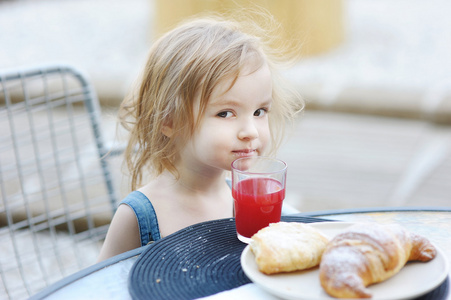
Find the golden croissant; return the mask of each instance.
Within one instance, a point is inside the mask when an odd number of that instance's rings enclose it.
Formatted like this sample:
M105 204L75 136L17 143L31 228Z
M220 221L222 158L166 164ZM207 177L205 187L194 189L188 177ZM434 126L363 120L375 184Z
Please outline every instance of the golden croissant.
M344 232L334 237L326 247L320 265L320 282L325 291L331 296L339 298L371 298L371 294L367 286L383 281L393 276L400 271L407 261L430 261L436 256L436 249L426 238L408 231L396 224L389 225L367 224L354 224Z
M252 238L250 247L256 258L256 263L260 271L266 274L272 274L284 272L289 272L297 270L302 270L318 266L320 262L322 254L329 240L317 230L307 224L299 223L277 222L279 223L273 223L257 232Z

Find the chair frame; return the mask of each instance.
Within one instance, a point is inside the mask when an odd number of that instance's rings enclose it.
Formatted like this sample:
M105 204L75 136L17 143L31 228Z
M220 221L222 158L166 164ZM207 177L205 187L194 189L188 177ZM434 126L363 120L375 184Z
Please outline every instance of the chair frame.
M108 225L98 226L94 215L103 211L107 208L109 216L113 216L117 203L117 196L109 163L105 158L111 151L105 145L101 124L101 114L98 98L86 75L71 65L46 65L17 69L0 70L0 126L0 167L0 244L8 245L14 253L7 261L0 261L0 277L4 291L10 298L28 296L64 277L89 265L92 261L86 262L76 254L77 266L67 269L63 261L65 252L61 245L69 237L71 241L66 247L79 248L81 257L83 243L93 242L98 244L105 236ZM39 276L31 280L23 257L24 247L19 240L26 236L31 240L30 249L34 249ZM72 182L64 182L64 172L69 163L76 171L77 193L80 192L80 202L75 204L67 202L67 195L72 193ZM50 252L54 253L61 276L52 279L45 261ZM53 243L49 250L41 249L41 240L39 234L45 233L50 235L49 240ZM35 187L40 188L41 192L32 194L28 192L24 182L31 179L36 181ZM95 163L96 168L84 169L83 163L84 155L88 155ZM16 208L25 211L26 218L18 221L13 212ZM36 129L35 114L44 115L44 125ZM77 130L77 124L85 124L92 129L80 134ZM57 126L55 114L57 110L63 111L64 116ZM51 203L56 197L61 200L61 207L54 210ZM11 272L15 272L22 282L10 283ZM87 137L96 144L85 146L79 141ZM91 149L90 146L97 148L96 153L84 153L82 147ZM44 207L42 214L33 212L32 206ZM26 148L32 155L25 160L21 151ZM95 205L90 204L90 193L100 193L94 198ZM87 229L77 229L75 224L81 220ZM52 176L56 179L49 184L49 170L55 170ZM65 227L62 243L60 239L61 226ZM68 140L68 146L59 140L61 136ZM41 152L43 143L50 154ZM90 185L100 177L98 187ZM15 189L11 187L11 182L18 182ZM77 110L83 110L79 117ZM14 119L21 114L21 120ZM66 147L63 151L61 144ZM46 166L43 161L49 162ZM0 295L2 287L0 283Z

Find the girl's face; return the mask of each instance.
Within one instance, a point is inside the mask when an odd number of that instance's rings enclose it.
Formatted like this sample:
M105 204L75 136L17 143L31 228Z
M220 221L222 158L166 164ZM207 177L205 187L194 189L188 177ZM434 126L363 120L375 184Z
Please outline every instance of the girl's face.
M230 170L232 161L240 157L262 155L269 144L270 136L268 117L272 102L272 80L270 70L266 64L256 71L249 74L245 72L243 76L238 77L233 86L229 89L232 80L226 80L215 87L206 107L205 113L202 117L201 124L191 140L190 140L182 153L182 160L189 163L192 167L199 168L207 167L224 170ZM199 107L199 100L195 104L195 108Z

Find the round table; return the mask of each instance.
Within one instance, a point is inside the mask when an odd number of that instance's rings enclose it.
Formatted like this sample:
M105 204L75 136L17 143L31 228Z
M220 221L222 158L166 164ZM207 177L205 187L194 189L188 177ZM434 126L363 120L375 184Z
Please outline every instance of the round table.
M352 222L374 222L387 224L392 223L398 223L410 230L426 236L435 244L443 250L451 264L451 216L451 208L435 207L417 207L415 208L378 208L364 209L323 211L298 214L286 217L292 221L304 220L308 222L330 220ZM149 247L154 245L149 245L122 254L78 272L54 284L35 295L30 299L131 299L128 287L129 273L141 254ZM440 299L450 299L451 295L449 291L450 279L448 275L444 293L448 296ZM219 221L222 222L233 222L233 219ZM209 226L207 221L201 226ZM183 230L175 234L183 234ZM186 230L190 230L189 226Z

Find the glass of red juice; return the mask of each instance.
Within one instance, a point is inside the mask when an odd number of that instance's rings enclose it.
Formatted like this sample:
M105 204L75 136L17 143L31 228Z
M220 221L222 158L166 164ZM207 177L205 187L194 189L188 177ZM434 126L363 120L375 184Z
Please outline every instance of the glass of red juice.
M245 243L249 243L251 238L256 232L272 223L280 222L282 206L285 194L287 166L285 162L275 158L259 156L239 158L232 163L232 195L234 199L235 217L237 235L239 240Z

